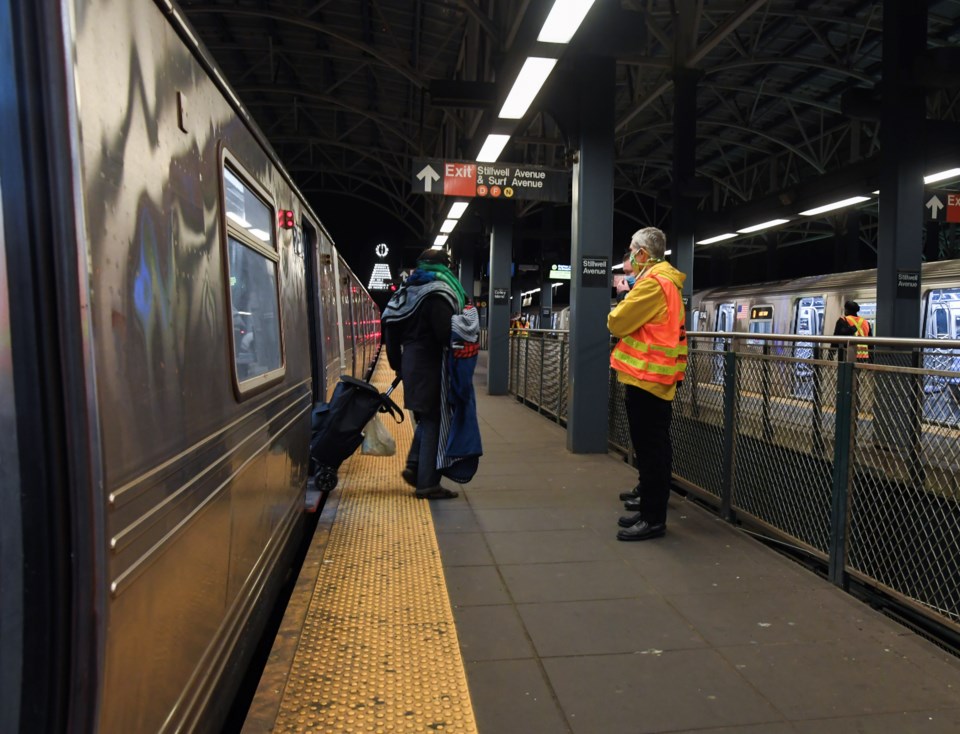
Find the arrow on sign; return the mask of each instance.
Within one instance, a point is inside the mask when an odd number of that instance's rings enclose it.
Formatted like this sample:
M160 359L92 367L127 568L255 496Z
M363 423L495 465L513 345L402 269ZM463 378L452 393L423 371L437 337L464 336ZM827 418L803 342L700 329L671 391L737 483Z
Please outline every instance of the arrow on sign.
M938 196L934 195L930 199L925 206L926 208L930 209L931 215L931 219L935 220L940 210L945 206Z
M433 167L428 164L416 174L416 178L419 180L424 182L425 192L430 193L432 189L432 183L440 178L439 174Z

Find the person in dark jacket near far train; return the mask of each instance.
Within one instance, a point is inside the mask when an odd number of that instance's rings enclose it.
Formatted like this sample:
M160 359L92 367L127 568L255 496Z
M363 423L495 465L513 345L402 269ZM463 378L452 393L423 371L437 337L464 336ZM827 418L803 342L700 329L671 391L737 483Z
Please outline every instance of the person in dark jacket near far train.
M387 304L382 317L383 333L389 365L403 381L405 407L413 412L416 424L414 437L402 476L407 483L415 486L415 493L418 498L445 499L458 496L457 492L441 486L437 458L440 431L441 399L440 389L444 347L449 346L451 335L451 318L463 308L466 298L463 288L449 269L449 257L444 250L427 249L418 258L417 267Z

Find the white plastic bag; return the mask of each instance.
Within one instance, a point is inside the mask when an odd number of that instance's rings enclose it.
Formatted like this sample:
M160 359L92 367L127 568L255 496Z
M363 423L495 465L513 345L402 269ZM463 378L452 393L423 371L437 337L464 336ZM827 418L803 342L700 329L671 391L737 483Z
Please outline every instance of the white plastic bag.
M368 423L364 430L364 438L362 446L362 454L378 456L393 456L396 452L396 444L395 440L386 427L379 420L376 414Z

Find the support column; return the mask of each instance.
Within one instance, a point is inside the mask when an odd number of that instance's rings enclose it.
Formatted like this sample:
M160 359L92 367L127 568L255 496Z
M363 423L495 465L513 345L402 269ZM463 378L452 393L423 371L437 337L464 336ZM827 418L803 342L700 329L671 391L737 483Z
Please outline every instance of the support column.
M540 315L539 328L544 329L552 328L552 298L553 294L552 281L545 278L540 281Z
M919 275L922 258L925 99L922 88L910 82L909 76L918 58L926 49L927 4L906 0L883 0L883 34L881 130L882 161L880 182L877 293L877 333L881 336L915 338L919 336L920 312L920 289Z
M511 207L501 205L493 207L493 223L490 240L488 311L488 373L487 386L489 395L504 395L508 393L509 381L509 340L508 336L510 312L510 273L511 269L513 224Z
M671 230L670 247L674 252L672 259L678 269L686 275L683 291L684 302L687 307L687 327L690 327L690 310L689 305L692 301L694 257L694 231L696 219L696 199L692 197L695 174L697 103L697 83L701 72L692 69L678 68L674 72L673 151L673 174Z
M461 248L459 260L459 270L458 277L462 286L470 298L474 299L476 295L474 292L475 268L475 255L476 245L472 240L464 243Z
M610 264L613 230L614 93L615 61L609 58L584 58L577 66L576 77L580 114L580 141L578 159L573 168L571 246L570 374L568 404L567 448L574 453L607 453L609 378L609 335L604 325L610 309Z

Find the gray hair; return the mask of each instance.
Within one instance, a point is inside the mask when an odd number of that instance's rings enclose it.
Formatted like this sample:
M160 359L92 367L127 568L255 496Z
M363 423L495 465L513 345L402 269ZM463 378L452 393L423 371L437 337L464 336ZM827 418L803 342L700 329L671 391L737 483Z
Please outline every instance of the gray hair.
M641 249L646 250L652 259L663 259L666 248L666 237L663 231L654 227L648 227L639 230L632 235L630 246L630 250L635 253Z

